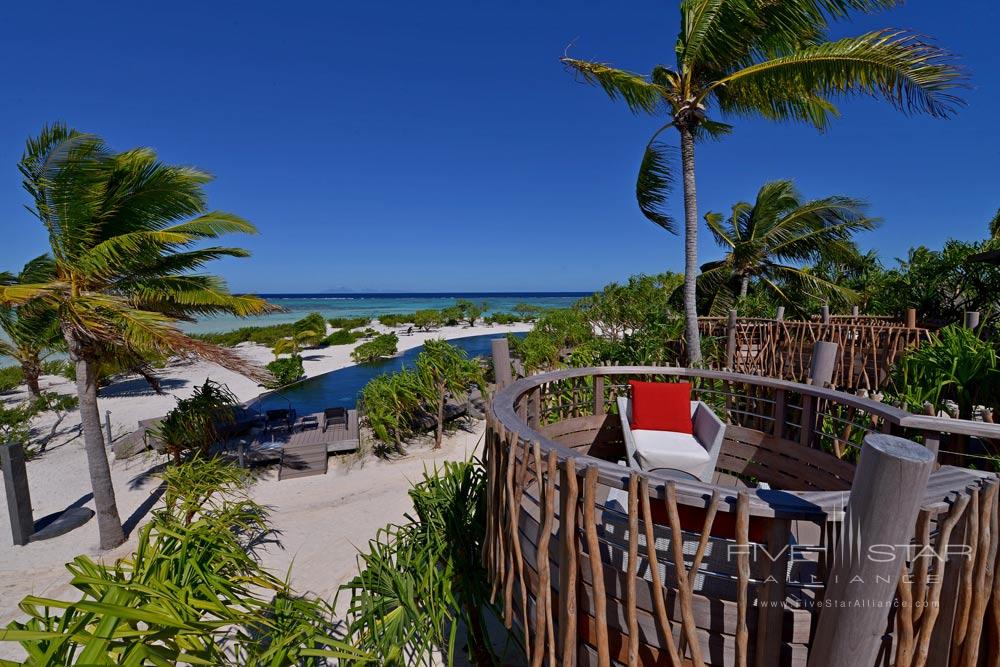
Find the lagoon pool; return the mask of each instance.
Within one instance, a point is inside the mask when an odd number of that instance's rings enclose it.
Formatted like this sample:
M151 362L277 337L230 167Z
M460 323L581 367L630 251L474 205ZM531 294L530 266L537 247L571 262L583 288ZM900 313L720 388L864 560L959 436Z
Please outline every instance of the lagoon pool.
M319 412L329 407L355 407L359 392L370 379L379 375L394 372L406 367L414 367L417 355L422 351L422 345L408 350L396 357L367 364L359 364L309 378L282 390L265 394L251 402L250 407L266 410L294 407L300 415ZM466 351L470 357L490 356L491 352L491 341L503 334L487 334L449 340L448 342ZM304 355L308 356L308 351L304 351ZM514 334L521 337L525 334Z

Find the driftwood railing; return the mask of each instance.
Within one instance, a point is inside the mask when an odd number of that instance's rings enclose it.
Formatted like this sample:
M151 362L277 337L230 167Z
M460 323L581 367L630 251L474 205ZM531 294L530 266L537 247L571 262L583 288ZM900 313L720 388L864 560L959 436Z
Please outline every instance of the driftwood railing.
M927 329L873 318L830 317L828 322L776 320L753 318L698 318L702 335L714 337L727 352L720 362L725 369L740 373L765 376L799 382L806 382L815 343L821 341L837 343L839 351L832 381L833 386L845 391L876 390L887 384L892 366L902 353L926 341L930 333Z
M893 433L924 444L933 454L950 433L997 438L999 426L921 416L841 392L774 379L710 371L654 367L603 367L562 370L522 379L498 391L489 410L485 451L489 505L485 561L507 625L521 634L532 664L838 665L843 664L916 666L996 664L1000 649L1000 577L994 578L998 544L997 479L993 474L948 466L936 467L925 486L900 474L866 475L865 479L891 479L896 488L851 489L864 436ZM697 395L729 423L713 485L625 469L615 400L630 378L689 380ZM844 515L867 506L900 518L910 549L896 550L890 563L847 559ZM850 600L829 599L828 591L847 596L842 588L830 587L831 573L860 573L896 588L895 599L859 607L850 627L825 610ZM812 652L813 645L836 646L837 632L849 632L851 645L871 647L872 653ZM870 440L858 470L883 471ZM766 481L773 489L754 488Z

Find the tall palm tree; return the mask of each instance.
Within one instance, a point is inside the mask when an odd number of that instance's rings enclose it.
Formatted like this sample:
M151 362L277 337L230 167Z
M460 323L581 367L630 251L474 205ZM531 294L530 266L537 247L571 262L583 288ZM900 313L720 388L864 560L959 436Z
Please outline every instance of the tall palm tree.
M794 305L786 289L847 302L855 296L850 290L804 267L806 263L820 261L847 262L858 254L852 237L856 232L874 229L879 220L864 216L864 202L839 195L804 202L790 180L777 180L766 183L760 188L754 203L740 202L733 205L731 215L726 220L721 213L708 212L705 221L716 242L728 252L723 259L703 264L698 284L703 293L711 295L709 314L721 314L732 306L734 298L746 298L751 281L771 293L780 302Z
M989 230L991 239L1000 239L1000 210L999 208L990 221L989 226Z
M658 138L669 127L679 134L684 200L685 257L685 333L690 364L700 364L701 356L697 322L696 296L698 219L695 172L695 139L725 135L733 128L708 118L709 111L732 117L761 117L772 120L805 121L822 130L838 112L831 99L838 95L863 94L878 97L907 112L924 112L937 117L949 116L961 101L949 91L962 84L962 75L945 52L902 30L885 30L828 42L826 35L829 22L847 17L851 10L870 12L896 5L900 0L682 0L680 4L680 30L674 46L675 66L656 65L647 77L600 63L563 57L562 62L586 82L600 86L613 100L622 99L633 112L667 117L668 122L655 132L648 143L640 165L636 193L640 209L649 220L676 234L676 224L663 209L673 178L665 145Z
M62 340L57 317L54 310L41 303L31 303L16 307L0 303L0 327L8 339L0 341L0 353L13 358L21 367L30 398L37 399L41 394L39 379L42 372L42 363L46 354L59 347ZM17 274L6 272L0 273L0 285L32 284L51 280L54 268L52 258L46 254L30 260Z
M39 302L55 309L75 372L84 439L97 513L102 549L112 548L125 540L116 505L97 403L97 367L111 349L127 359L173 355L198 356L261 380L267 374L234 353L187 336L176 327L178 322L198 315L225 312L243 316L266 312L272 308L258 297L231 295L219 277L192 272L215 258L248 256L243 249L223 247L196 247L198 243L231 232L255 233L253 225L230 213L207 211L204 187L212 177L194 168L163 165L152 150L141 148L113 154L99 138L56 125L44 128L38 138L29 139L20 167L34 212L48 232L55 272L48 282L0 287L0 301L17 304Z

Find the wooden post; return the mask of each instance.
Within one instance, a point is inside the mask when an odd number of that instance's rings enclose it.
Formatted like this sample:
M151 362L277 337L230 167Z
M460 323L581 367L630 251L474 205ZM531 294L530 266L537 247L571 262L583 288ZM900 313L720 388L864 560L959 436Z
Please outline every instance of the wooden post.
M496 338L491 340L491 347L493 362L496 385L498 390L502 389L512 383L512 377L509 347L508 342L506 338Z
M726 368L732 370L734 367L736 351L736 339L737 311L734 309L729 310L727 325L727 341Z
M821 610L808 662L809 667L874 664L882 642L891 605L901 572L902 559L906 558L916 518L934 460L933 454L925 448L908 440L882 434L870 434L865 437L859 462L852 486L840 538L833 550L831 566L827 574L826 604Z
M838 347L836 343L825 341L817 341L814 345L812 355L810 377L812 385L826 388L831 385L837 361Z
M111 425L110 410L106 410L105 419L105 425L107 440L107 445L109 448L112 444L113 439Z
M777 308L775 317L776 321L783 321L785 310L785 306L778 306Z
M852 306L852 311L851 313L853 317L858 317L859 315L859 306L855 305Z
M830 309L828 304L824 304L821 309L821 322L824 324L828 324L830 319Z
M906 312L906 328L916 328L916 308L908 308Z
M18 443L0 445L0 466L2 470L7 504L11 527L13 544L19 546L27 545L34 530L34 523L25 462L24 450L22 445Z
M594 415L601 415L605 414L604 394L604 376L598 375L594 377Z
M577 565L577 526L576 519L579 490L577 476L573 457L567 457L562 466L559 489L560 507L559 532L560 558L559 609L559 644L563 667L574 667L577 663L576 655L577 643L577 609L576 594L578 582Z
M527 424L533 429L538 430L540 422L540 389L536 387L528 395L527 399L528 403L527 410Z
M980 323L980 311L965 311L964 316L964 324L965 328L974 329L978 327Z

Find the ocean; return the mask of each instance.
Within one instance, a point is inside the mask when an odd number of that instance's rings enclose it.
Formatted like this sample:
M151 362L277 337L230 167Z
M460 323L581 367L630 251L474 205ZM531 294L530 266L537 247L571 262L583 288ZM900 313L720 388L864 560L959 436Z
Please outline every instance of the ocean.
M227 315L200 318L197 322L184 324L182 328L191 333L223 332L243 327L293 322L312 312L320 312L325 318L366 316L374 318L381 314L407 313L422 309L439 309L452 306L460 299L486 303L488 307L487 314L496 311L511 312L517 304L523 303L546 308L561 308L570 306L580 298L590 293L584 292L499 292L493 293L456 292L452 293L290 294L260 294L268 301L283 308L284 312L275 313L259 317L239 318Z

